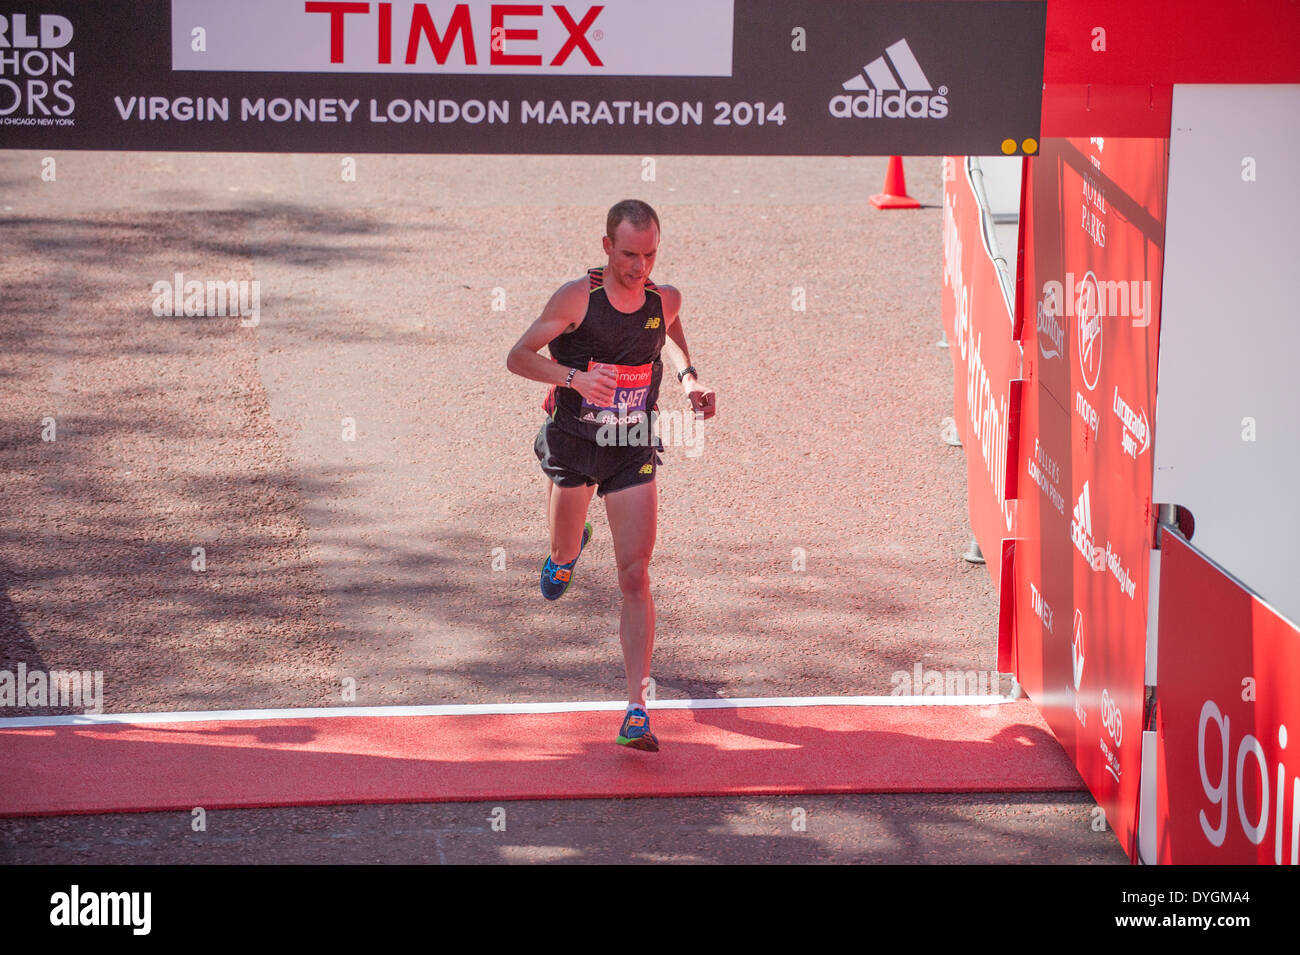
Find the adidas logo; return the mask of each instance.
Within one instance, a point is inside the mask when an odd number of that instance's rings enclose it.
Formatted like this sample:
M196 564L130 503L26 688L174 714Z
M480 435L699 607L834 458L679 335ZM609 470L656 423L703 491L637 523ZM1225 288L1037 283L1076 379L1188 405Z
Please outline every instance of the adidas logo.
M656 315L649 318L646 322L644 326L645 329L656 329L660 327L661 317Z
M1106 554L1105 549L1094 545L1091 517L1089 482L1085 480L1081 493L1073 511L1071 523L1071 540L1095 572L1105 569Z
M828 106L831 115L838 118L884 118L943 119L948 115L947 86L940 86L934 96L934 89L904 38L887 47L884 56L879 56L864 66L860 72L844 82L841 87L848 92L832 96Z

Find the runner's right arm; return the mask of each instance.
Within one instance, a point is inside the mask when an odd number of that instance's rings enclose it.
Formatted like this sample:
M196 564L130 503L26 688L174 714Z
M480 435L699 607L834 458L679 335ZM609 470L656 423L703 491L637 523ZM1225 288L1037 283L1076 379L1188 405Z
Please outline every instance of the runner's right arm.
M561 334L574 330L582 323L587 307L588 293L585 278L564 285L553 295L541 314L524 333L508 354L506 364L509 371L528 379L562 387L569 374L569 369L539 354L540 350ZM601 366L590 371L580 370L573 377L571 386L593 403L607 405L613 402L617 374L613 369Z

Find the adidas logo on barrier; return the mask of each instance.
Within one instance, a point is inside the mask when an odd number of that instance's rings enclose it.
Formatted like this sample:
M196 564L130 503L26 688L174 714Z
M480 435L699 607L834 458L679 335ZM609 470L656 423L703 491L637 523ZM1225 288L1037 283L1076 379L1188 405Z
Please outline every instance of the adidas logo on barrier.
M832 96L828 107L831 115L838 118L888 118L943 119L948 115L947 86L940 86L936 93L904 37L887 47L884 56L879 56L864 66L860 72L844 82L841 87L848 92Z
M1073 512L1071 523L1071 539L1075 546L1085 558L1094 571L1104 570L1106 563L1106 550L1094 544L1091 516L1089 482L1085 481L1080 495Z

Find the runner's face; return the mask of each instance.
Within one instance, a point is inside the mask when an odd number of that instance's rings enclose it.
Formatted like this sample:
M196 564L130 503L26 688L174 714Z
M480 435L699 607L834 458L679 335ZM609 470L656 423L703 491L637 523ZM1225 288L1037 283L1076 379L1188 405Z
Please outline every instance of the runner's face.
M613 270L620 284L632 288L641 288L649 277L654 265L659 239L658 229L652 224L644 230L637 230L629 222L623 222L617 227L613 243L607 235L603 240L605 250L609 256L609 268Z

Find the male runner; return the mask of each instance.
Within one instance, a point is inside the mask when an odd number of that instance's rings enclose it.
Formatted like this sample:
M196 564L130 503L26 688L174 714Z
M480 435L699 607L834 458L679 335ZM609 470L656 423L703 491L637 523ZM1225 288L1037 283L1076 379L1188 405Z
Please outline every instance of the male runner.
M537 435L534 449L546 476L550 553L542 567L541 590L552 601L567 591L577 560L593 530L585 520L593 490L604 498L613 539L622 603L619 632L624 658L629 704L616 742L637 749L657 752L659 743L649 727L645 696L649 678L655 619L648 569L658 527L655 470L662 445L648 435L662 376L661 350L667 349L694 412L710 419L716 412L715 393L701 386L690 360L680 320L681 293L671 286L657 286L649 280L660 239L658 216L648 204L627 199L609 209L603 245L608 264L562 286L508 354L507 368L515 374L552 385L543 407L550 414ZM549 345L551 361L538 353Z

